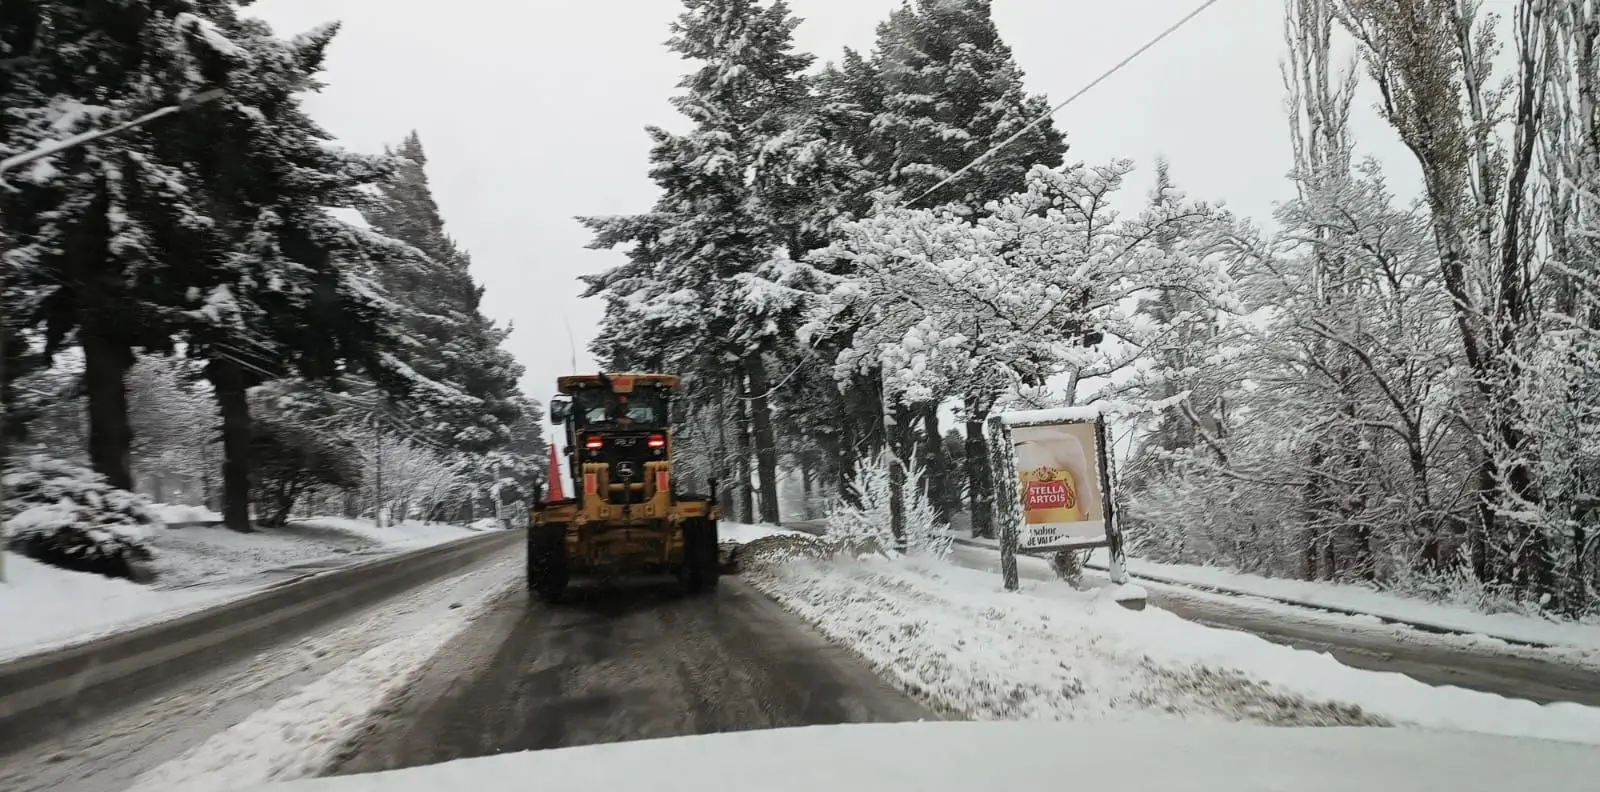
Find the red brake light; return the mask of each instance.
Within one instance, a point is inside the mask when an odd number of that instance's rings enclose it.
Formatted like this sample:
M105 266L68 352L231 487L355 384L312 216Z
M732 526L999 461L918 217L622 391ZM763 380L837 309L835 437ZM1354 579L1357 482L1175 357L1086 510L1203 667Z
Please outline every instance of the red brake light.
M597 436L586 438L584 447L588 450L597 450L603 447L603 439Z
M650 448L664 448L666 441L664 436L660 434L654 434L649 436L647 443Z

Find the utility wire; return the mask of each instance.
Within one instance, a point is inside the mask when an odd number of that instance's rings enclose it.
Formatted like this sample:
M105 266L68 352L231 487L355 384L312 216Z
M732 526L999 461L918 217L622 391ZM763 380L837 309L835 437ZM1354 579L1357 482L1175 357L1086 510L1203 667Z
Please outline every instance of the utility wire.
M996 144L972 161L904 205L908 208L985 162L1005 147L1014 142L1062 109L1115 74L1219 1L1215 0L1206 0L1197 7L1173 23L1160 33L1064 100L1037 117L1015 133ZM771 396L786 384L805 365L803 360L776 385L769 388L766 393L759 396L742 396L736 397L747 401Z
M959 178L987 160L1006 146L1012 143L1034 128L1117 72L1216 3L1219 0L1207 0L1178 20L1152 39L1070 96L1033 120L1015 133L992 147L968 164L905 204L908 208L941 188Z

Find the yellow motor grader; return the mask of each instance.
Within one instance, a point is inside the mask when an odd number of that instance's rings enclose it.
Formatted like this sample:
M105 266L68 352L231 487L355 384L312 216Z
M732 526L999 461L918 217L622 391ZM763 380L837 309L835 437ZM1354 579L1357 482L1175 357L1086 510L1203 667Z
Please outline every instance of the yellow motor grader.
M675 375L643 373L563 375L549 409L551 424L564 428L565 452L571 477L570 497L534 504L527 540L527 571L529 595L547 602L559 601L573 575L601 578L666 572L676 574L691 594L714 592L719 577L716 484L712 478L708 496L679 492L673 473L672 405L681 380Z

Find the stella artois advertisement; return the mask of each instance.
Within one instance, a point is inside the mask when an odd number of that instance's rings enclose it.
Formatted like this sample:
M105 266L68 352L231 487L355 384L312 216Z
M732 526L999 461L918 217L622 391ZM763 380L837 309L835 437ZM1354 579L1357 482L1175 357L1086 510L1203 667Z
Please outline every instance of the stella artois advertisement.
M1101 540L1107 538L1101 499L1100 456L1096 441L1096 424L1092 422L1069 422L1048 425L1014 426L1011 430L1024 518L1018 546L1023 549Z

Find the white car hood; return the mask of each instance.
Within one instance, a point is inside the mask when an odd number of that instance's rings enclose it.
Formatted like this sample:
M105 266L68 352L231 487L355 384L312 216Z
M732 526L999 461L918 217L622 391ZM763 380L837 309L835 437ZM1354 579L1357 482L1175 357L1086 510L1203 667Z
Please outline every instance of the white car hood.
M1244 725L1150 720L1058 723L960 722L818 726L639 741L490 756L388 772L298 781L259 788L264 792L537 792L541 790L602 790L606 792L820 792L959 792L1079 789L1112 792L1225 792L1354 790L1384 792L1538 789L1553 792L1593 789L1600 783L1600 746L1463 733L1393 728L1279 728Z

